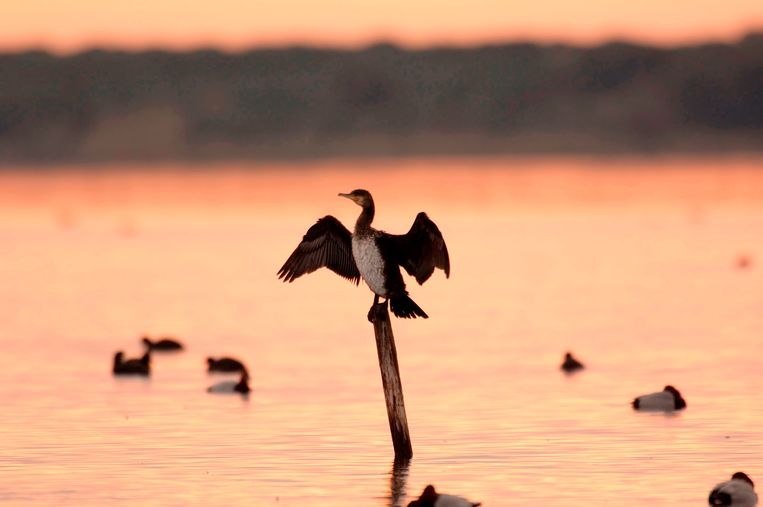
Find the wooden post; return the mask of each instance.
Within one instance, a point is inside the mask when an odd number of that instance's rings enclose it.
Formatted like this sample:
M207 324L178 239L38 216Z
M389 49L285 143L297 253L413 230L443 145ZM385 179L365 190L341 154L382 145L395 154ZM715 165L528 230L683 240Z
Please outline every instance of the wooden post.
M395 344L386 301L374 305L373 316L373 323L380 369L393 445L396 459L412 459L412 447L408 428Z

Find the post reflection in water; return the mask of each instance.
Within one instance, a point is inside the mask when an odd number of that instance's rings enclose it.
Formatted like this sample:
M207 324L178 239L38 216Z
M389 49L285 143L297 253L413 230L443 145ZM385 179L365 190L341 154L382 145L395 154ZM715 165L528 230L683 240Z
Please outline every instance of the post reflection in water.
M406 496L406 485L408 477L410 464L410 460L406 459L394 459L392 469L390 475L390 490L389 503L390 507L401 507Z

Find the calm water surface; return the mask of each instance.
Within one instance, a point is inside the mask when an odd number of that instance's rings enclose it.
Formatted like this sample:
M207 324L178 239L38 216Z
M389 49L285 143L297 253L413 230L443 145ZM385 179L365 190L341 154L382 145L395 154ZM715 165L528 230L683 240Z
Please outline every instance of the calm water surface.
M0 345L3 350L0 389L0 502L11 505L173 505L384 506L406 504L427 484L492 505L702 506L712 485L740 469L763 484L763 171L760 159L710 160L551 160L489 159L330 162L304 166L160 168L67 169L35 173L7 170L0 174ZM377 203L377 226L392 232L406 232L417 211L426 210L441 228L451 252L452 272L449 281L439 272L423 287L409 280L410 293L431 319L393 322L415 455L409 466L394 467L372 329L365 316L373 296L325 270L284 285L274 275L312 222L330 212L350 227L360 209L335 195L358 187L370 189ZM188 345L185 353L154 356L151 380L113 378L109 369L114 351L141 355L141 334L175 334ZM253 393L247 398L206 394L206 386L229 377L206 374L207 355L234 355L251 365ZM672 416L636 413L628 405L633 396L661 389L668 382L680 388L689 409ZM557 370L566 349L574 351L589 367L573 377ZM735 267L742 254L753 260L746 270Z

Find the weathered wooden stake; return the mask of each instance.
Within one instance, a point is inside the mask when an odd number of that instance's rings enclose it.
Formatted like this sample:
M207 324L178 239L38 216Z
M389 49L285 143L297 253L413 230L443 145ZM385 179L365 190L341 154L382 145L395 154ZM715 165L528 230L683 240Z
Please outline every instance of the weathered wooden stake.
M374 305L373 314L373 322L380 369L393 445L396 459L412 459L412 447L407 422L395 343L386 302Z

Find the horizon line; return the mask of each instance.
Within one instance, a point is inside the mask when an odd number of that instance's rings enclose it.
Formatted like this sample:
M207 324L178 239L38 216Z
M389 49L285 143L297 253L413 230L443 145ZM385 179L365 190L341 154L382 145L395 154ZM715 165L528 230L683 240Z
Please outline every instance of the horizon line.
M211 51L227 54L240 54L252 52L297 49L309 49L328 51L362 51L378 47L387 46L407 51L423 51L437 49L476 49L486 47L514 45L533 45L545 47L564 46L584 49L605 46L611 44L624 44L662 49L675 49L685 47L719 44L738 44L751 37L763 36L763 26L747 28L733 35L724 36L714 35L685 37L677 41L660 41L641 37L625 35L607 35L584 41L572 37L568 38L562 37L553 38L522 36L508 37L489 37L479 40L432 40L424 42L410 42L392 37L379 37L353 42L295 39L286 41L254 43L227 43L219 41L202 41L191 43L148 42L136 44L123 44L112 42L91 42L79 44L69 47L58 47L54 44L47 43L10 45L0 45L0 54L19 54L40 52L62 57L99 51L137 54L151 52L188 53Z

